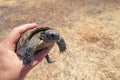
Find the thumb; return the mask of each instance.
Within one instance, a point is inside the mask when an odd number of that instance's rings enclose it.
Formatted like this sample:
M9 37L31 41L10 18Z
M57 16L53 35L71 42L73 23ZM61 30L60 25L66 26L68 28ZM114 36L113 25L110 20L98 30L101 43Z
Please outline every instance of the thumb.
M36 54L35 56L34 54L33 64L32 62L32 67L36 66L36 65L42 61L44 57L48 54L50 50L46 49L41 51L37 53Z

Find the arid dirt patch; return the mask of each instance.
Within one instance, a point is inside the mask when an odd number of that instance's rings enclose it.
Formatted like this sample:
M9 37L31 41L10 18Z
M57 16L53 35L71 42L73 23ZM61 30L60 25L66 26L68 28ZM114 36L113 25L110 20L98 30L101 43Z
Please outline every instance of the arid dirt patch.
M54 47L50 53L50 54L56 62L52 64L48 64L45 59L33 70L29 73L25 79L26 80L120 80L120 59L119 61L120 55L120 5L120 1L118 0L28 0L30 1L24 0L0 0L0 35L1 33L0 40L1 40L9 33L11 29L17 26L27 23L36 22L41 26L46 26L53 27L59 30L62 35L65 39L67 44L67 51L63 54L58 54L59 52L57 46Z

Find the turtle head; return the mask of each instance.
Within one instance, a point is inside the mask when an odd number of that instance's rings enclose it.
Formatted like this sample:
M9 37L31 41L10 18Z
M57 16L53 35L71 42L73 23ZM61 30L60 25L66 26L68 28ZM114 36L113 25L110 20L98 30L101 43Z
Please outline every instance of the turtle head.
M51 30L46 30L44 34L44 39L47 40L55 41L59 39L59 34L57 30L49 29Z

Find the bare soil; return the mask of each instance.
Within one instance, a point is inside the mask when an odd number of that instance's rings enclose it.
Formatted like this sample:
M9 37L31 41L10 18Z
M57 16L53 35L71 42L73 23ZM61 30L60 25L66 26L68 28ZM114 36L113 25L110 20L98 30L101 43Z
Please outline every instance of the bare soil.
M66 41L67 45L67 51L63 54L57 54L59 53L58 49L56 45L55 46L50 53L51 56L56 62L52 64L48 64L45 59L26 76L25 80L120 80L120 59L119 61L120 55L120 0L28 0L0 0L0 41L9 33L11 29L20 25L27 23L35 22L39 24L40 28L42 26L47 26L52 27L58 29Z

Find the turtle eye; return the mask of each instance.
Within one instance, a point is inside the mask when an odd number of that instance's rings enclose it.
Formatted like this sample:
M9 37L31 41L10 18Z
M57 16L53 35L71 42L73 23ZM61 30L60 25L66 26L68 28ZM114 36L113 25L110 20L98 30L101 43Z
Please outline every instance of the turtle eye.
M55 34L51 34L51 38L55 38L56 37Z
M43 38L41 37L38 38L41 40L43 40Z
M56 34L51 34L50 36L52 40L58 40L59 36Z

